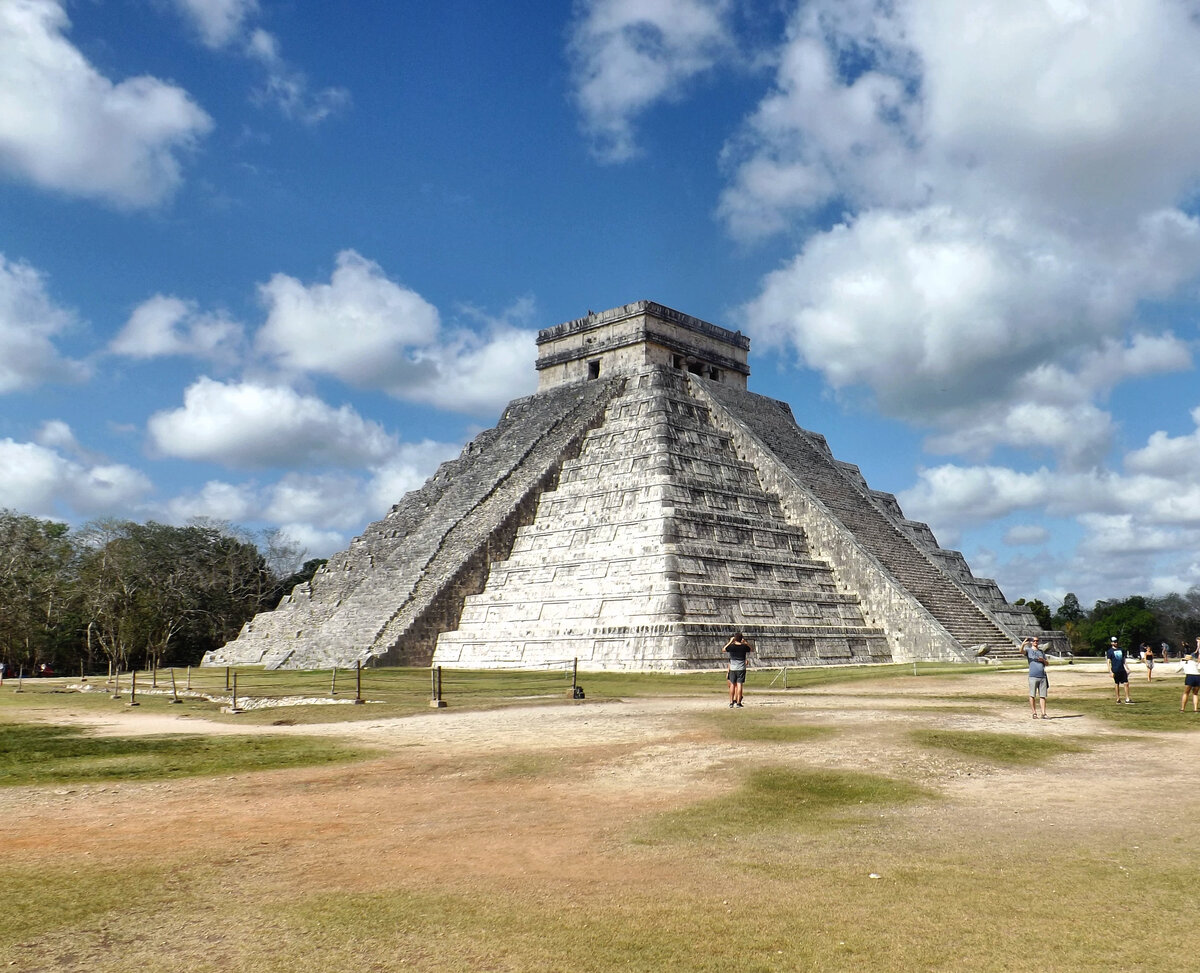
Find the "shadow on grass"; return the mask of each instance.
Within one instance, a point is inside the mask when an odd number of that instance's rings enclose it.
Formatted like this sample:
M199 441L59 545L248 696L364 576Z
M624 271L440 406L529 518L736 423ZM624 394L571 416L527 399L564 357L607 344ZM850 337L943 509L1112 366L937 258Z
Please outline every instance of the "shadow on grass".
M1180 700L1183 688L1181 683L1158 682L1149 684L1133 682L1130 689L1134 704L1116 703L1111 682L1107 691L1102 693L1098 691L1070 699L1070 707L1124 729L1163 732L1194 731L1200 729L1200 714L1194 713L1189 706L1186 712L1180 713Z
M1009 765L1029 765L1043 762L1061 754L1087 752L1088 748L1068 741L1040 739L1017 734L946 730L917 730L910 732L909 737L922 746L947 750L966 756Z
M723 710L715 714L705 714L696 718L697 723L707 728L715 729L722 739L735 742L770 742L785 743L806 742L832 733L831 728L803 724L791 721L774 712L757 710L751 712Z
M5 786L95 782L118 780L152 780L246 772L367 759L379 754L372 749L342 746L323 739L298 737L212 737L192 735L134 737L94 737L75 727L26 724L0 723L0 782Z
M730 794L659 815L634 841L645 844L708 841L735 833L743 838L766 832L793 831L817 831L860 823L868 811L936 796L933 792L908 782L884 776L853 772L762 768L750 772L740 787Z

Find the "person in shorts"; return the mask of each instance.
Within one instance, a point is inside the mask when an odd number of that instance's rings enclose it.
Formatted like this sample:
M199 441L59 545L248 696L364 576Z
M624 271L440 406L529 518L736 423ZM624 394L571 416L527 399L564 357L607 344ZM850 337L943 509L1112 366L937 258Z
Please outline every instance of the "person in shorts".
M1108 669L1114 680L1117 703L1122 702L1121 697L1122 687L1124 687L1124 703L1132 703L1129 694L1129 676L1126 664L1126 651L1120 648L1117 637L1110 637L1110 645L1106 653Z
M1048 690L1048 677L1046 669L1047 659L1044 651L1040 649L1038 637L1022 639L1020 651L1026 658L1029 664L1028 676L1029 686L1029 696L1032 718L1039 719L1038 704L1040 700L1040 719L1046 719L1046 701Z
M1192 697L1194 712L1200 711L1200 640L1198 640L1197 650L1190 653L1185 653L1181 667L1184 674L1184 690L1181 700L1181 712L1184 712L1188 696Z
M1152 681L1152 677L1155 661L1155 656L1153 648L1148 644L1143 644L1142 649L1142 660L1147 668L1147 675L1148 681Z
M727 674L729 688L730 708L743 706L743 694L747 665L746 660L748 654L754 651L753 643L744 637L742 632L736 632L722 650L729 655Z

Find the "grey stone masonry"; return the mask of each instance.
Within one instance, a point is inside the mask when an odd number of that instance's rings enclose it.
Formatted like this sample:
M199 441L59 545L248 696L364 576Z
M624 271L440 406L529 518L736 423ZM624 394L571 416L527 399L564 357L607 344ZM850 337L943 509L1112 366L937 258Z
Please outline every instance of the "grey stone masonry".
M740 334L649 301L639 301L542 330L538 336L539 355L536 364L539 374L539 390L546 390L557 385L600 377L615 372L627 373L655 363L744 388L749 371L747 363L749 339Z
M349 549L331 558L309 583L297 586L274 611L261 613L245 625L238 638L204 657L204 665L262 665L268 668L317 668L383 661L428 663L438 631L454 624L464 594L479 587L491 557L504 556L518 525L531 515L536 495L553 482L564 458L572 454L589 425L598 420L608 399L619 391L624 381L618 376L608 381L569 386L511 402L498 426L477 436L456 459L444 464L423 487L405 496L383 520L371 524Z
M905 519L894 496L870 490L856 467L835 460L822 436L800 429L785 403L713 383L696 383L701 396L718 404L724 420L741 431L739 446L760 462L760 475L767 475L782 494L790 493L809 521L821 519L838 550L817 550L842 565L845 576L856 563L853 587L892 638L893 645L905 645L918 657L960 658L986 648L988 656L1000 658L1015 656L1021 637L1037 633L1052 643L1051 633L1042 632L1027 608L1008 605L994 581L974 578L960 552L941 550L928 526ZM896 596L899 590L917 604L902 610ZM930 617L950 638L949 642L927 624ZM847 541L852 538L857 551L851 553ZM893 652L900 662L905 652Z
M974 577L961 553L941 549L927 525L906 519L895 497L869 489L857 467L835 460L822 436L798 428L787 405L746 390L748 338L646 300L550 327L539 334L539 392L509 404L497 425L479 436L278 605L248 622L236 639L205 657L204 664L300 668L382 664L457 666L467 668L563 666L577 659L581 668L681 670L722 666L721 647L733 631L742 630L757 643L759 664L798 665L920 660L971 660L983 649L993 656L1013 654L1020 637L1039 631L1028 608L1009 605L993 581ZM1039 633L1051 645L1060 633Z
M760 661L790 665L889 660L891 653L881 630L865 623L856 596L838 590L829 564L810 555L803 528L785 522L777 500L763 490L753 466L737 458L729 439L712 426L706 406L690 394L686 372L652 365L629 378L625 392L611 401L604 422L586 435L578 457L565 463L556 490L542 493L533 523L520 529L508 560L493 562L484 591L467 597L458 628L440 635L434 663L474 668L561 665L577 658L581 669L663 669L710 668L721 665L720 649L732 631L740 629L756 642Z

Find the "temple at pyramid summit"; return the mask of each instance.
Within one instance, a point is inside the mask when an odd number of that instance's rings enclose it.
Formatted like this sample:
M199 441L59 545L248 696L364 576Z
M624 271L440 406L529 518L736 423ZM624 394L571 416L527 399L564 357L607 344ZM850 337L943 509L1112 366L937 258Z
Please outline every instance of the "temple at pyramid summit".
M681 670L722 667L721 647L736 629L756 641L760 666L925 661L973 661L979 656L1012 656L1022 636L1043 633L1028 607L1009 604L994 581L975 577L960 553L941 548L927 525L906 519L894 496L870 489L856 466L835 459L822 436L798 426L787 404L747 390L749 338L653 302L641 301L547 328L538 334L538 392L509 403L496 426L482 433L279 604L248 622L236 639L205 657L205 664L310 669L362 665L436 665L466 668L510 668L565 664L577 659L582 670Z

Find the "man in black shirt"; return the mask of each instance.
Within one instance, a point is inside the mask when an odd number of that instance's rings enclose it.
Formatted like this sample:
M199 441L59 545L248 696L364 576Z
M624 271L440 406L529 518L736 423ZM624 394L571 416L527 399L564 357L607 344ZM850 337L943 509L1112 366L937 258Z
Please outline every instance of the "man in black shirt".
M1105 653L1109 670L1114 680L1117 703L1122 703L1121 697L1122 687L1124 688L1124 703L1131 703L1129 692L1129 677L1127 667L1126 653L1119 645L1117 637L1110 637L1110 647Z

